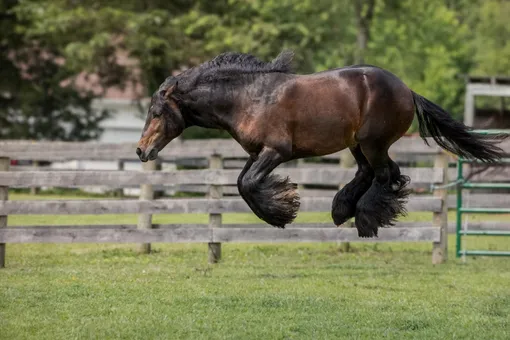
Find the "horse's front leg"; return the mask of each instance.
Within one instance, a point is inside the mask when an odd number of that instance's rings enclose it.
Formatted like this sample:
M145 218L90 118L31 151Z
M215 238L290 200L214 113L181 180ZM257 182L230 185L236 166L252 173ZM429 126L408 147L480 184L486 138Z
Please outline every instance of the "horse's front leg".
M261 152L256 160L249 160L238 179L238 188L241 196L257 216L269 224L281 228L293 221L299 208L299 197L296 190L296 186L291 183L288 178L282 178L271 173L277 166L286 160L282 154L274 149L265 147Z

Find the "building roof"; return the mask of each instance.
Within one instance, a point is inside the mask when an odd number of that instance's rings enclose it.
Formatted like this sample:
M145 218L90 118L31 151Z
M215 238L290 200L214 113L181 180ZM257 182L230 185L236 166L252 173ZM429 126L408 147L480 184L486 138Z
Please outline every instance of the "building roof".
M470 75L462 75L466 83L479 83L497 85L509 85L510 83L510 76L502 76L504 75L496 76L492 76Z

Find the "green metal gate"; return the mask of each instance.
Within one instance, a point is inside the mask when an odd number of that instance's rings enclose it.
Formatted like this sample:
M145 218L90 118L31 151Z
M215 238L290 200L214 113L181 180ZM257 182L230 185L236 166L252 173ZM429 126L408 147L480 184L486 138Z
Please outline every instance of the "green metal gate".
M510 183L472 183L465 179L463 175L464 164L480 163L480 161L459 157L457 163L457 200L456 223L456 257L473 255L484 256L510 256L510 251L471 250L462 250L462 237L467 236L510 236L510 231L482 230L463 230L461 227L463 214L476 213L495 214L506 213L510 213L510 208L489 208L463 207L463 189L510 189ZM477 130L473 132L488 134L496 134L504 132L509 134L509 130ZM510 164L510 158L504 158L498 164L504 163Z

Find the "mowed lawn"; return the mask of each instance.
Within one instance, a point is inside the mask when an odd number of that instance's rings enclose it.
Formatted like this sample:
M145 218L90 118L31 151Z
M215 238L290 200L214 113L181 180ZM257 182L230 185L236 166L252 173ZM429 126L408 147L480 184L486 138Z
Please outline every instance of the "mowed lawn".
M353 252L343 253L336 243L308 244L223 244L223 261L215 265L207 265L207 246L202 244L154 244L154 254L138 255L133 244L32 244L7 246L7 268L0 270L0 339L324 339L510 339L510 258L469 257L465 263L454 258L453 251L455 238L450 236L450 260L446 265L431 265L431 244L425 243L353 243ZM136 223L136 215L99 216L9 216L9 225L123 223ZM470 248L510 250L510 238L478 237L469 242ZM155 215L155 223L198 223L207 221L207 215ZM229 214L224 217L224 223L258 222L251 214ZM299 214L298 222L329 221L329 214ZM430 214L410 214L406 220L430 220ZM12 199L28 199L23 195L11 195ZM498 218L510 220L507 215Z

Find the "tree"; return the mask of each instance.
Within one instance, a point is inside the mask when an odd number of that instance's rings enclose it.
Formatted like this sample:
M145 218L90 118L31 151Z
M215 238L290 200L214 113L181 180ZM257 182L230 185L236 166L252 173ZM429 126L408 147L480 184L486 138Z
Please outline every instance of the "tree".
M461 117L463 110L463 98L464 84L457 75L468 73L471 66L471 58L469 46L466 42L469 36L469 30L467 25L459 20L455 11L447 7L443 0L431 0L425 1L403 0L396 2L377 2L372 23L372 33L366 57L366 62L386 68L402 78L413 90L438 103L457 117Z
M296 50L295 66L298 73L309 73L357 63L369 63L388 69L404 80L411 88L441 105L459 117L462 111L464 83L457 75L472 72L507 72L510 53L505 39L509 32L506 23L508 4L501 0L326 0L322 1L306 0L197 0L114 0L106 2L98 0L41 0L3 1L10 4L17 21L14 36L7 37L11 43L23 41L22 46L35 41L54 57L62 57L66 64L55 63L58 76L71 78L82 72L99 75L102 88L110 86L123 86L130 82L142 83L145 90L142 96L151 95L163 80L174 71L198 64L222 52L229 50L251 53L266 61L273 58L283 49L288 48ZM217 133L192 130L186 134L211 136ZM132 63L123 63L118 57L119 53L127 53Z
M103 89L113 86L122 88L130 82L142 84L145 91L140 97L145 97L153 93L164 79L174 70L200 62L203 58L200 49L192 37L185 33L179 16L190 11L196 4L192 1L112 1L108 2L89 0L78 1L68 0L48 0L34 1L28 0L14 4L13 11L18 19L27 23L17 29L26 40L41 42L56 55L65 60L65 64L59 65L71 79L82 73L97 75L98 85ZM127 63L119 59L119 54L127 53L129 58ZM26 103L34 108L38 103ZM99 116L98 122L105 116ZM81 98L93 99L89 96Z
M59 51L46 41L42 39L35 40L29 39L23 34L24 29L32 23L21 18L13 11L18 1L2 0L0 6L1 27L0 32L0 104L0 137L6 139L17 139L21 138L34 139L65 140L84 140L96 138L101 131L99 127L99 122L108 116L106 112L97 112L91 108L91 102L93 95L84 91L78 91L71 83L63 85L73 74L63 64Z
M98 75L102 86L122 86L131 81L140 82L147 88L143 96L151 94L171 71L193 62L193 51L201 58L201 49L194 40L185 33L181 23L181 15L188 12L192 7L192 1L112 1L108 2L92 0L75 1L69 0L22 1L16 8L16 13L21 17L31 21L33 25L26 27L25 34L32 39L50 41L65 57L67 66L76 73L85 72ZM133 63L122 63L118 57L123 52L127 53Z
M479 10L470 17L470 24L473 28L472 32L474 35L470 40L474 53L475 66L473 72L482 75L508 75L510 71L510 26L507 21L510 16L510 2L502 0L486 0L481 2Z
M364 60L365 52L368 46L368 42L370 37L370 25L372 20L375 6L375 0L356 0L354 4L355 8L356 21L357 31L357 43L356 60L356 64L363 64Z

